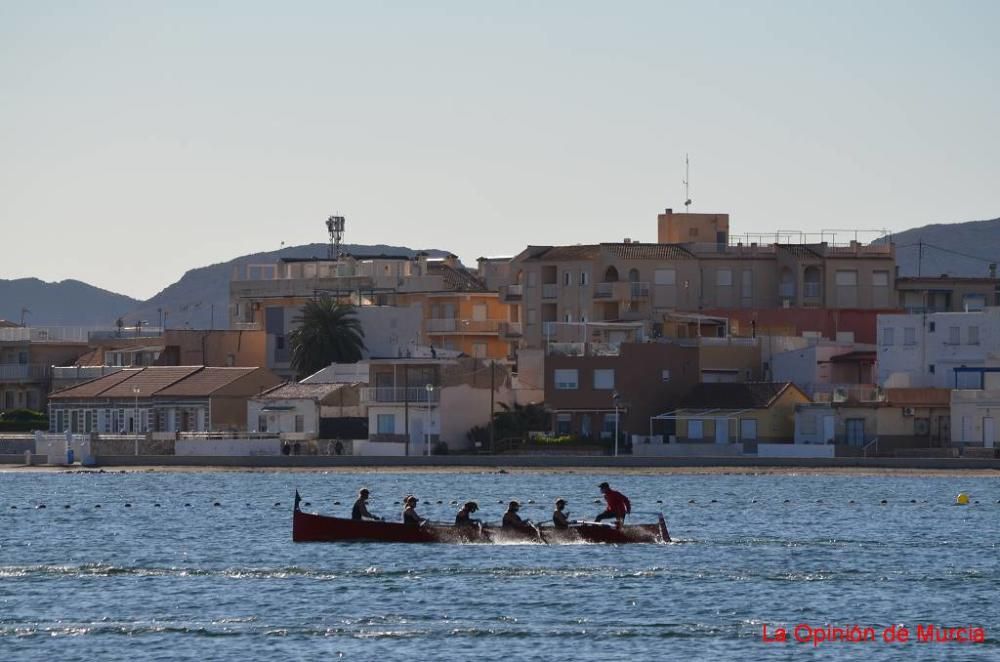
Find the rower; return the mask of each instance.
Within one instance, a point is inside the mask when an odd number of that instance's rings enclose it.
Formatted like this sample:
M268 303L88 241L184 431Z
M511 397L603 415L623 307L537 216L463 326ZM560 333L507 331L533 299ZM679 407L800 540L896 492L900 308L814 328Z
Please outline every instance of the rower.
M561 498L556 500L555 505L555 509L552 517L555 528L560 529L568 529L571 522L568 518L568 512L564 511L567 501Z
M612 489L608 482L603 482L598 486L604 496L607 506L604 512L597 515L595 519L599 523L602 519L615 518L617 528L622 528L623 518L631 512L631 505L629 500L624 494Z
M515 529L524 532L536 532L534 527L530 521L523 520L518 514L520 507L519 501L514 500L509 503L508 508L502 519L502 528Z
M455 526L465 526L480 525L482 524L481 520L471 518L471 514L477 512L479 508L477 503L474 501L470 501L465 503L456 515L455 522Z
M419 526L423 525L425 521L417 513L415 508L418 501L416 497L411 495L406 497L404 501L405 506L402 515L403 523L408 525Z
M367 508L367 503L370 493L366 487L359 490L359 495L352 508L352 520L379 520L382 518L379 518L370 513Z

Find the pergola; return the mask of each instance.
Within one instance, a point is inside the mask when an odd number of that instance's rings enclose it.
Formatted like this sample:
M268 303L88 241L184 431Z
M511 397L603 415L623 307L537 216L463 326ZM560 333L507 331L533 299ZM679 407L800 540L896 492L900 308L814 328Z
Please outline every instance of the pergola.
M707 409L679 409L673 410L654 416L650 417L650 437L653 437L653 431L654 421L660 420L663 421L685 419L703 419L703 418L732 420L748 412L755 411L751 408L734 409L716 408L711 408Z

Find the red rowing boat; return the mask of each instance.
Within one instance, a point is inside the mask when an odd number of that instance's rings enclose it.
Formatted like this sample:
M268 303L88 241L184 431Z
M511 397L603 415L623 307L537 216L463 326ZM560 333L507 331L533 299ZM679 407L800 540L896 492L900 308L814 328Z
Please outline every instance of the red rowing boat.
M566 529L538 527L523 531L514 529L485 526L457 526L429 523L420 526L393 522L348 519L302 512L296 500L293 516L292 538L294 542L352 542L429 543L526 543L553 544L594 543L624 544L629 543L660 543L671 542L663 515L659 514L657 524L625 525L619 528L614 525L587 522L573 525Z

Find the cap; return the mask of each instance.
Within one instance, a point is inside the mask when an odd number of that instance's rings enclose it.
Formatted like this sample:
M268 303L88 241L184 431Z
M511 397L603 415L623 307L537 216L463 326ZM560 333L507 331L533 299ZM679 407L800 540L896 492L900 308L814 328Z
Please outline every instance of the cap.
M568 502L564 499L560 498L555 501L555 505L566 505Z
M603 482L599 485L599 489L610 489L610 486L608 482Z
M466 509L473 510L473 511L478 510L478 503L474 501L470 501L465 503L464 506Z
M405 503L415 503L419 501L418 497L412 496L408 496L405 501Z
M519 508L520 506L519 502L515 500L512 500L509 504L509 508Z

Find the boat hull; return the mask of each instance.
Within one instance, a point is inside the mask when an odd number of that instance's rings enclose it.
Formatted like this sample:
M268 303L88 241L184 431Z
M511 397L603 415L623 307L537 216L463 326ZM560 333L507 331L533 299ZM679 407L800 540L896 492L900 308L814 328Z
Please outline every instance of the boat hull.
M293 513L293 542L378 542L401 543L527 543L550 544L599 543L615 544L671 542L662 514L656 524L631 525L620 527L595 523L582 523L566 529L542 528L524 531L484 526L469 526L461 527L431 524L420 526L391 522L356 520L306 513L296 509Z

